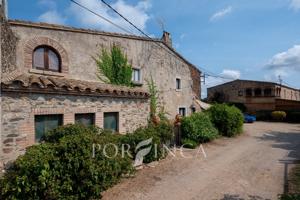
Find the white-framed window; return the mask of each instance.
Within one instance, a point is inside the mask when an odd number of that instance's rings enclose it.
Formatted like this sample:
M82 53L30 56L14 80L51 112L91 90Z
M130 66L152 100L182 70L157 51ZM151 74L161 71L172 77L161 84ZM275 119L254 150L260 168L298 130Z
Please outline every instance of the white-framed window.
M186 116L186 108L184 107L179 107L179 112L178 110L179 115L183 116L182 117Z
M181 79L180 78L176 78L176 90L181 90Z
M141 70L139 69L133 68L132 71L132 81L135 83L141 83Z

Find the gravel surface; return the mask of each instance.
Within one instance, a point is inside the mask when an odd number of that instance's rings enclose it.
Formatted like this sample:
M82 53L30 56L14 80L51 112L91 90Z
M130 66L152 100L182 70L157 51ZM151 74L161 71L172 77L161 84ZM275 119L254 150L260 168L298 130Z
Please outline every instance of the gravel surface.
M244 128L245 132L244 134L235 138L222 138L208 144L203 145L207 158L200 149L183 151L184 155L189 158L182 157L179 150L175 153L176 157L170 155L156 165L154 164L137 172L134 178L123 179L119 184L103 193L103 200L215 200L246 200L277 199L277 195L288 190L288 177L287 175L295 160L300 159L300 124L270 123L259 122L252 124L246 124Z

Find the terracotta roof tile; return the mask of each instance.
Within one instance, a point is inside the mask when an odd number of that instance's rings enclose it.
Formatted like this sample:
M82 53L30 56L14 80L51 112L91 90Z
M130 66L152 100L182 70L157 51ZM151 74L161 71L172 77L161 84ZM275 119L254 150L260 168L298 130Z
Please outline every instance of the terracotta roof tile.
M40 92L42 91L46 93L51 91L55 91L59 92L83 95L108 96L124 97L139 98L149 98L149 93L141 88L133 88L122 86L117 86L108 84L104 84L99 82L94 82L56 77L37 75L27 74L23 74L12 80L2 82L4 91L7 90L21 90L25 92L30 89L30 92Z

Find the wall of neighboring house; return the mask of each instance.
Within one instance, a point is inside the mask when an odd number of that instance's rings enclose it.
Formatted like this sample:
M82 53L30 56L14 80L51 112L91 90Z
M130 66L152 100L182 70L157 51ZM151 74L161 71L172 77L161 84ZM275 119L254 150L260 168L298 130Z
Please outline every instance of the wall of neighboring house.
M300 101L300 91L298 90L283 86L279 86L278 84L277 88L279 88L281 92L280 93L279 99L280 97L280 99L289 100L296 101Z
M258 110L275 110L275 89L274 84L270 83L262 83L251 81L241 81L237 80L232 82L211 88L208 89L208 100L212 100L217 92L218 93L224 94L225 102L229 102L242 103L246 106L249 112L254 112ZM261 89L261 94L259 95L255 94L255 89ZM265 94L265 89L270 89L272 94L268 94L270 95Z
M169 119L174 119L175 115L178 114L179 107L185 107L187 114L191 114L191 107L194 103L193 98L195 95L195 90L199 90L198 95L200 94L200 72L196 70L176 55L160 42L155 43L144 38L136 37L131 37L115 34L110 34L98 32L82 30L78 30L48 25L33 25L29 23L17 22L10 22L13 31L19 39L17 46L17 65L25 72L40 73L29 68L32 66L26 67L26 46L31 45L33 39L42 40L49 39L63 49L62 51L67 60L68 69L64 75L71 78L92 81L100 81L97 77L97 68L93 58L104 48L108 49L114 44L120 46L127 56L129 61L133 67L141 70L141 87L147 89L147 81L152 76L160 91L160 103L165 107L165 111L169 114ZM176 78L180 78L182 89L176 90ZM195 79L192 79L192 74Z
M224 94L223 98L225 102L231 102L242 103L246 105L248 111L252 112L270 110L275 110L278 108L283 108L282 104L285 105L285 108L292 107L297 107L298 104L287 102L287 101L300 101L300 97L299 90L294 89L283 86L273 83L268 82L250 81L239 80L227 83L214 87L208 89L208 99L211 100L215 98L216 93ZM280 106L277 105L277 102L280 102ZM281 99L282 101L277 101Z

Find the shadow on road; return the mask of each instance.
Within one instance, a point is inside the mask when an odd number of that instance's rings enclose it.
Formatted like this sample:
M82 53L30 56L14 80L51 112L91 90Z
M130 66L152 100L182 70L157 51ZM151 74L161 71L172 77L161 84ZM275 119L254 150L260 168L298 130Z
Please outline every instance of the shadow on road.
M223 196L225 197L219 200L271 200L269 199L265 199L259 196L253 196L255 195L251 196L253 195L248 195L248 198L241 198L240 195L231 195L227 194Z
M292 165L299 164L300 162L300 126L298 130L293 130L296 132L277 132L275 131L269 132L260 137L256 137L260 140L267 141L273 141L272 147L274 148L278 148L286 150L289 152L287 156L278 161L284 165L284 194L288 194L289 192L289 166Z

